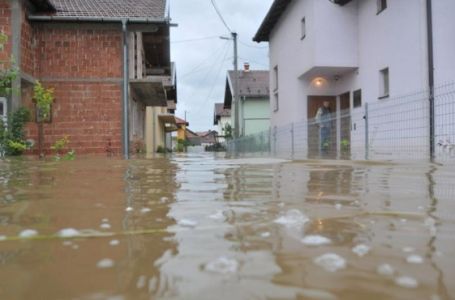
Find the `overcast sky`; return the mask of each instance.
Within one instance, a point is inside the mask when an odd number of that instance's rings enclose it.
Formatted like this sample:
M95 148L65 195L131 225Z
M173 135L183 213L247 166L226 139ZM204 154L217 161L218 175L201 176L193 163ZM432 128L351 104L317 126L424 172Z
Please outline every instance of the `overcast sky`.
M213 123L213 111L214 103L223 102L226 76L227 69L233 69L233 45L231 41L222 40L218 37L229 33L219 18L211 4L211 0L171 0L171 16L173 23L177 23L179 27L171 29L171 44L172 60L177 63L178 83L178 105L176 115L183 118L186 110L190 128L194 131L203 131L214 128ZM257 44L251 41L270 7L273 0L216 0L217 5L229 27L239 33L239 67L243 68L243 62L249 62L252 69L268 69L268 43Z

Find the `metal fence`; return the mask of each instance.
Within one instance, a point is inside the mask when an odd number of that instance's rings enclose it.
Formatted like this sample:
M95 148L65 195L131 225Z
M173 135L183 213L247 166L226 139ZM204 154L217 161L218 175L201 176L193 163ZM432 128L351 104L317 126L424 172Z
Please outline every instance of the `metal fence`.
M399 97L365 103L362 107L349 110L332 113L328 128L323 136L325 140L321 139L321 125L314 119L291 123L280 127L274 127L267 131L233 140L227 142L227 150L229 154L234 154L256 156L270 156L291 159L315 159L390 160L430 160L432 142L434 149L434 160L439 161L455 161L455 82L434 88L434 136L430 135L430 110L429 91L424 91Z

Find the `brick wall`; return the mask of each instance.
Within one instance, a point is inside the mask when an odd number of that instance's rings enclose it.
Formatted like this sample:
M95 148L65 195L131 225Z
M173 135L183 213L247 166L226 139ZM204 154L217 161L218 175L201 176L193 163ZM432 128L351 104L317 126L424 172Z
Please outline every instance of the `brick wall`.
M36 76L36 71L37 67L36 62L36 42L35 38L34 29L28 21L27 18L27 12L25 8L26 7L22 7L22 13L21 36L21 70L31 76Z
M36 42L36 75L46 88L55 88L55 103L53 107L53 118L51 124L45 124L45 149L50 153L50 146L57 140L68 134L70 141L69 149L74 149L79 154L105 153L110 140L112 152L120 153L122 128L121 129L122 71L122 55L121 30L99 27L95 29L82 29L80 25L70 27L60 24L52 25L34 24L34 30ZM23 87L23 103L29 107L34 108L31 100L32 86ZM28 125L28 136L37 142L37 126L34 122Z
M11 56L11 48L12 50L11 43L11 11L10 7L9 0L0 0L0 31L7 35L9 39L7 44L4 45L4 49L0 51L0 68L6 68L10 64L2 64L2 62L8 62Z
M57 140L68 134L70 141L69 148L75 150L79 154L105 153L110 139L112 150L119 154L121 147L121 106L120 102L121 96L121 88L120 84L107 83L85 83L63 82L46 82L45 85L55 88L55 102L53 108L53 119L51 124L44 124L45 139L44 143L45 149L49 152L50 146ZM28 126L30 137L37 141L37 125L33 123Z

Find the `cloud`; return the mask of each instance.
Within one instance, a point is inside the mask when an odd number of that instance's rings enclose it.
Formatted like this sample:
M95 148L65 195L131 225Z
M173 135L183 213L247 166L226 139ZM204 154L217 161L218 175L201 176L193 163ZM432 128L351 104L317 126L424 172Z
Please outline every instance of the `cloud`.
M178 85L178 98L177 115L183 117L186 110L191 129L198 131L203 131L213 128L213 108L215 102L223 102L226 76L227 69L233 69L233 47L232 42L220 39L219 36L228 36L229 33L220 20L212 6L210 0L171 0L171 14L172 22L179 25L171 30L171 46L172 60L177 63ZM266 43L258 44L251 41L253 37L274 0L215 0L229 27L239 33L239 68L248 60L253 69L268 69L268 49Z

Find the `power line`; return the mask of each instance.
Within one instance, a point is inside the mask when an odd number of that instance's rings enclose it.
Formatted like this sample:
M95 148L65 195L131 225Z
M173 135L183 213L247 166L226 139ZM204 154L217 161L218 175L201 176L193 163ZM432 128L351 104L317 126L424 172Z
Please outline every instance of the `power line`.
M267 46L256 46L250 45L247 43L240 40L239 43L245 46L250 48L261 49L266 49L269 47Z
M254 60L249 59L244 57L239 57L239 58L248 62L250 62L263 66L268 68L270 66L268 65L267 65L261 62Z
M211 0L212 5L214 8L219 17L226 28L231 34L232 32L232 31L229 26L228 26L221 13L219 9L216 4L215 0Z
M224 43L223 43L221 47L218 48L214 51L208 56L203 59L199 64L188 72L184 74L179 76L180 79L182 79L186 77L195 73L195 72L199 72L207 68L211 67L212 66L208 66L201 69L199 69L213 57L217 57L218 53L224 49L226 47L227 43L228 42Z
M182 40L172 41L170 42L174 44L176 43L180 43L193 42L207 40L218 38L220 37L218 36L210 36L206 37L197 38Z

